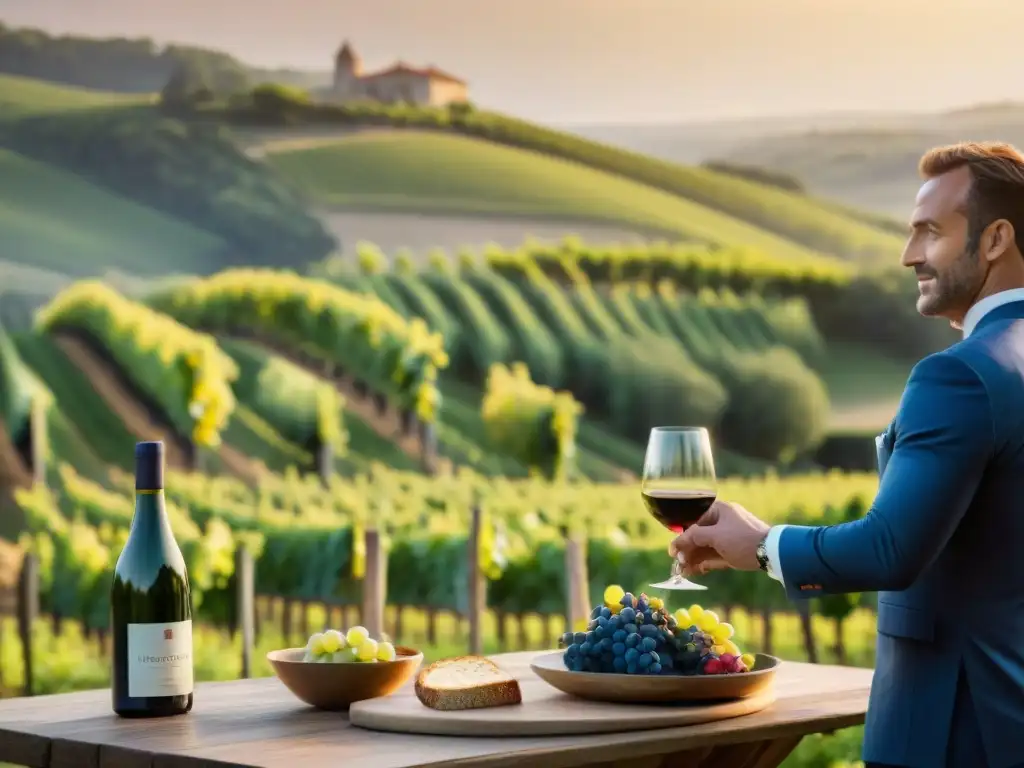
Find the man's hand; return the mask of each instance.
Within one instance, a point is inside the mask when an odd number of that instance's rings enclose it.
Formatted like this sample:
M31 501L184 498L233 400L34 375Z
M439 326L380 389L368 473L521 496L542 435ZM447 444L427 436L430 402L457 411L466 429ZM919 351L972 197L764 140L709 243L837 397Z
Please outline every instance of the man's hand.
M728 502L716 501L697 523L679 536L671 543L669 550L673 558L682 553L684 575L691 576L703 574L713 570L729 568L741 570L758 570L756 550L759 543L768 533L770 526L754 516L740 505Z

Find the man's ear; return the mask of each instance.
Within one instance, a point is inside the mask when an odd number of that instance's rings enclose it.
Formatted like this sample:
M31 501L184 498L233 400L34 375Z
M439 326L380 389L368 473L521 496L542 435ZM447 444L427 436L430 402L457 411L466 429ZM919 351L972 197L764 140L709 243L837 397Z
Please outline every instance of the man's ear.
M980 255L987 261L991 263L1011 249L1015 242L1015 232L1012 223L1005 219L998 219L987 226L979 244Z

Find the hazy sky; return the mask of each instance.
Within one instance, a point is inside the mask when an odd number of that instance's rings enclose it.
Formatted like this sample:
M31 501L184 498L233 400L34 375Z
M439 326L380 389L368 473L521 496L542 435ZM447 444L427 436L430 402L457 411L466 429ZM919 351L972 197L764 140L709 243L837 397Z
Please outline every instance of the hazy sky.
M515 0L41 0L0 0L0 20L10 25L36 25L54 32L139 36L217 47L258 65L326 69L341 39L349 37L370 68L401 58L416 64L432 63L467 79L476 103L532 119L551 121L666 121L856 109L930 109L1004 99L1024 99L1024 64L1019 45L1024 26L1024 0Z

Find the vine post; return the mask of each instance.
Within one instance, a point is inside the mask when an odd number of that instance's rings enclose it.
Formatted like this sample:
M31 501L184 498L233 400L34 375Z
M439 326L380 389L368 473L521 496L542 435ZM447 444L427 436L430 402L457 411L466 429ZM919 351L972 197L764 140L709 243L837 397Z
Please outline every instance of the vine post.
M434 424L420 419L418 423L421 449L421 460L424 473L430 476L435 475L437 470L437 439L436 428Z
M33 397L29 420L29 439L30 467L33 484L45 484L48 453L47 418L47 407L41 397Z
M34 659L32 641L32 630L39 612L39 563L35 553L27 552L23 558L18 587L18 630L23 652L24 680L24 696L34 696Z
M482 512L479 501L472 506L470 534L468 542L469 604L468 616L469 620L469 653L474 654L482 654L482 626L486 603L486 587L484 575L481 571L480 550L480 544L482 536Z
M363 587L362 620L371 637L379 637L384 629L384 607L386 591L386 583L387 563L380 532L376 528L365 532L366 551Z
M589 580L586 557L586 539L578 534L569 533L566 537L565 546L566 602L566 621L567 631L575 631L581 623L585 625L589 615Z
M235 551L236 600L236 625L240 631L242 644L241 677L247 679L251 677L254 640L255 636L255 605L254 563L251 552L242 544Z

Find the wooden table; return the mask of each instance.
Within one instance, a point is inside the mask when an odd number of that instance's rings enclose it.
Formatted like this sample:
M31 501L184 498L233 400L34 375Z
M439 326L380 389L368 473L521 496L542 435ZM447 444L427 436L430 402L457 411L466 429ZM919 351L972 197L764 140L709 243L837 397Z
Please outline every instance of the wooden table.
M445 737L381 733L351 726L345 714L315 711L302 704L274 678L198 684L195 709L187 716L150 720L122 720L111 712L109 689L0 701L0 759L36 768L207 768L237 766L270 768L408 768L415 766L514 766L632 768L640 764L652 768L775 768L806 735L864 723L872 670L788 662L778 671L777 701L763 712L710 724L599 735L515 738ZM495 656L500 664L522 680L533 676L528 665L535 652ZM410 685L394 695L413 695Z

